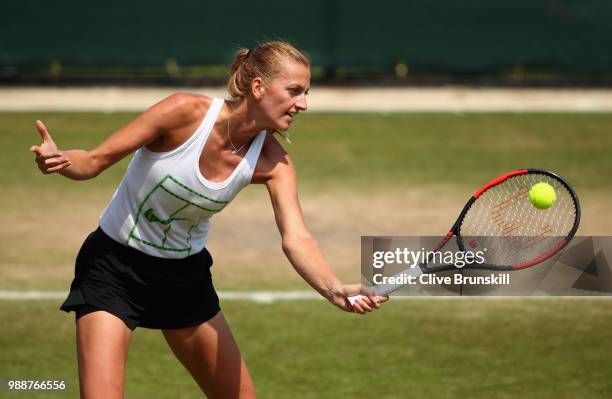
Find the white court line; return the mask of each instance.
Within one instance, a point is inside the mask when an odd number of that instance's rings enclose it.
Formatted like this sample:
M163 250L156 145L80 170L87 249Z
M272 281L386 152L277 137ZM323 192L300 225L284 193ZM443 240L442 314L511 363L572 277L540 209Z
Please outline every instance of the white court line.
M259 303L272 303L277 301L320 300L324 299L314 291L219 291L218 296L223 301L244 300ZM494 300L551 299L612 299L612 296L600 295L602 296L561 296L557 297L551 296L393 296L391 300L447 300L451 299L456 300ZM40 300L62 300L66 298L68 292L58 291L16 291L0 290L0 300L13 300L17 301Z
M276 301L311 300L324 299L314 291L219 291L218 294L221 300L244 300L262 303L268 303ZM0 290L0 300L16 300L20 301L35 300L62 300L66 298L68 293L63 291L16 291Z

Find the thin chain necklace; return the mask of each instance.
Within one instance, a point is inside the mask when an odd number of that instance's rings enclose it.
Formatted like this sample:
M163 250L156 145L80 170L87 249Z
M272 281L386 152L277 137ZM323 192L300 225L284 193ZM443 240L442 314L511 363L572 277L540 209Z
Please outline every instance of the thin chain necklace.
M245 144L244 144L239 148L237 149L233 143L230 136L230 127L229 118L227 121L227 134L230 144L232 148L232 154L236 154L242 150L244 148Z

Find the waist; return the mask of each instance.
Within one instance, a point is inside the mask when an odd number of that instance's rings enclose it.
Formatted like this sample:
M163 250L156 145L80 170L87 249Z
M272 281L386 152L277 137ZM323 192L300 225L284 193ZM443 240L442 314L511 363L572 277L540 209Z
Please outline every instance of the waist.
M148 268L183 268L195 266L201 267L203 263L209 266L213 264L212 256L205 247L199 251L184 257L178 258L163 257L155 256L117 241L104 232L103 228L99 227L86 239L107 252L111 252L116 256L126 262L136 266L142 265Z

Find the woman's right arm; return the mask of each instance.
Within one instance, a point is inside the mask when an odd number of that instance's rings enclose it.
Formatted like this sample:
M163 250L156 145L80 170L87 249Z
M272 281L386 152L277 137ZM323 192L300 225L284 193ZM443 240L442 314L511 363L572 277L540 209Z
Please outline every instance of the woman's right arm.
M200 103L195 95L179 93L172 95L151 107L128 124L115 132L93 150L84 150L78 149L62 151L58 149L51 136L42 122L37 120L36 125L43 141L41 145L31 147L31 151L36 154L36 161L41 172L45 174L57 172L70 179L79 180L91 179L136 150L157 140L163 140L163 136L188 124L194 123L201 116Z

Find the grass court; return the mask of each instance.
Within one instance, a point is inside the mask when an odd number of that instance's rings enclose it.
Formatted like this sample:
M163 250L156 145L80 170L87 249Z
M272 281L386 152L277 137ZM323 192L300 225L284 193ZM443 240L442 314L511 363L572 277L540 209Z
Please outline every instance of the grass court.
M243 301L225 302L222 306L250 368L260 398L322 398L342 396L389 398L600 398L612 396L612 307L607 299L577 299L423 300L390 301L382 310L366 316L344 314L322 301L275 302L266 304ZM471 193L493 177L517 168L538 167L554 170L572 182L584 207L580 235L611 234L609 196L612 191L612 114L365 114L301 114L291 130L293 144L286 146L296 165L307 222L344 282L359 280L359 236L364 234L443 235ZM91 148L136 115L127 113L0 113L1 176L3 220L0 230L4 253L0 270L0 290L68 290L76 251L111 197L127 165L127 159L92 181L80 182L39 174L28 148L40 141L33 122L42 118L60 148ZM264 187L249 187L212 225L210 247L216 262L212 270L218 290L303 290L307 288L283 257ZM65 379L70 390L54 394L11 394L3 390L2 397L78 397L73 317L58 310L59 301L0 301L0 313L2 321L0 379L23 378ZM126 376L126 398L201 398L199 389L166 346L161 333L138 328L133 338Z

